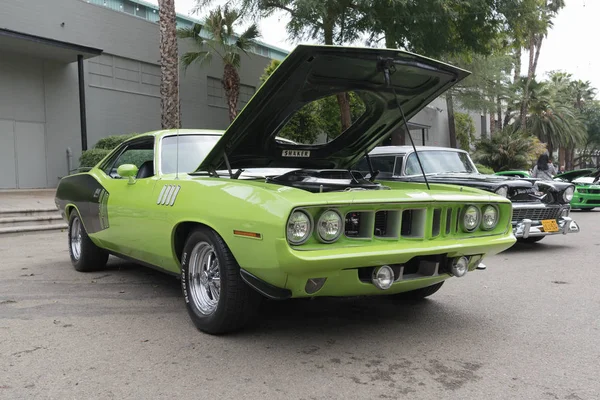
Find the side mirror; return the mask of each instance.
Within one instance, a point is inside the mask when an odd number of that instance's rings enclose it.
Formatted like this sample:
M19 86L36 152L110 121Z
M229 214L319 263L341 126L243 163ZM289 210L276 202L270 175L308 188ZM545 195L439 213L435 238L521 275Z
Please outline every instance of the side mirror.
M138 169L135 165L131 164L124 164L120 166L119 166L117 170L117 174L120 176L124 178L128 178L128 184L134 184L136 181L135 177L136 177L138 170Z

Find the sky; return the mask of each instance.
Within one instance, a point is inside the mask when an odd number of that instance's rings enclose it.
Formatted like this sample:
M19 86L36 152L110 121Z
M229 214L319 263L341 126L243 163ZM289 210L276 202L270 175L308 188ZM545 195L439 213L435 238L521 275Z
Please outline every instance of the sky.
M572 74L574 79L589 80L593 87L600 89L600 53L597 49L597 40L600 36L600 0L566 0L566 7L562 9L554 21L554 26L543 43L538 64L537 73L538 78L546 78L546 73L555 70L561 70ZM259 26L261 34L260 40L271 45L288 50L293 49L298 42L289 41L285 27L288 20L286 14L282 12L260 21ZM178 13L202 20L204 15L189 14L195 4L195 0L175 0L176 9ZM522 73L526 73L527 63L527 55L526 52L523 56L523 68ZM214 5L225 2L221 0L215 0ZM156 4L156 0L149 1Z

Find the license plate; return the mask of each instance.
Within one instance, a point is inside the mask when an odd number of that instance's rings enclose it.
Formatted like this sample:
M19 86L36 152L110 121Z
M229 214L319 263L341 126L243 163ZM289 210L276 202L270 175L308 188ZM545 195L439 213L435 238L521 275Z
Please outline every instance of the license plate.
M557 220L542 220L541 222L543 226L544 231L547 232L557 232L559 229L559 227L556 221Z

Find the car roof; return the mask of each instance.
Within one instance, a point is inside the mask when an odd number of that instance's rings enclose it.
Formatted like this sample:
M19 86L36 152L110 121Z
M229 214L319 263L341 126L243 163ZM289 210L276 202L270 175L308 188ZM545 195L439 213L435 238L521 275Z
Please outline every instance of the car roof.
M413 152L413 146L380 146L373 149L368 155L388 155L405 154ZM452 151L456 152L467 153L467 152L461 149L457 149L453 148L436 146L416 146L417 151L429 151L434 150L441 151L439 150L448 151Z
M195 129L169 129L167 130L158 130L146 133L136 136L136 138L146 136L153 136L159 138L166 136L178 135L216 135L223 136L224 130Z

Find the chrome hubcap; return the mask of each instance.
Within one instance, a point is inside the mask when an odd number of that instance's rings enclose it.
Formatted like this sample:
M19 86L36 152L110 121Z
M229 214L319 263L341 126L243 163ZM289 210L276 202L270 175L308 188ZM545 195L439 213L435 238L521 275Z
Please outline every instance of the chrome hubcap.
M188 279L191 297L194 304L200 311L203 315L211 315L217 308L220 295L220 271L218 259L215 250L213 246L206 242L199 242L193 249L191 253L188 274Z
M77 217L75 217L71 226L70 242L71 252L75 260L79 260L81 255L82 230L80 219Z

